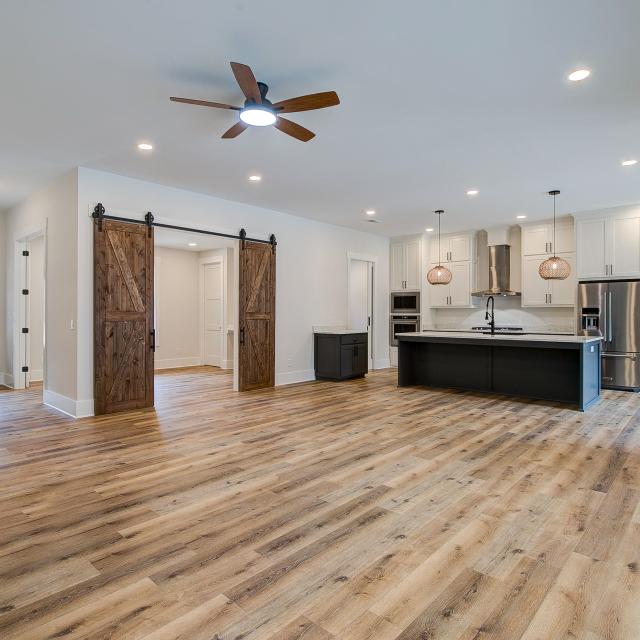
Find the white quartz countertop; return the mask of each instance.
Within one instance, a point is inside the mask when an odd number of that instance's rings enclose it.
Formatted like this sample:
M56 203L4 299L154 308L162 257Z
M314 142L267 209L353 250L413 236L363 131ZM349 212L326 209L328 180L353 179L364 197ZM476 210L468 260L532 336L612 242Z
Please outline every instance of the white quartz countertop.
M323 334L337 335L358 334L366 334L367 332L366 330L346 329L332 329L314 329L314 333Z
M557 335L526 333L518 335L510 335L498 334L492 335L479 332L439 331L423 331L421 332L399 333L397 337L427 337L457 339L471 339L481 341L496 341L494 340L509 341L543 342L564 343L582 343L599 342L602 338L571 335Z

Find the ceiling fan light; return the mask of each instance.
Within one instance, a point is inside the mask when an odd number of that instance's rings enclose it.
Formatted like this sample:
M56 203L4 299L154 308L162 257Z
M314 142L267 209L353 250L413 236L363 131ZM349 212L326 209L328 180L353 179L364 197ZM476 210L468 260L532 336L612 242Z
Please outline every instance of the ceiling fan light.
M240 115L240 119L245 123L254 126L266 126L274 124L276 121L276 117L272 110L258 105L252 105L241 110Z
M442 285L450 283L452 279L452 275L451 271L447 268L441 265L435 265L427 274L427 280L429 284L434 285Z

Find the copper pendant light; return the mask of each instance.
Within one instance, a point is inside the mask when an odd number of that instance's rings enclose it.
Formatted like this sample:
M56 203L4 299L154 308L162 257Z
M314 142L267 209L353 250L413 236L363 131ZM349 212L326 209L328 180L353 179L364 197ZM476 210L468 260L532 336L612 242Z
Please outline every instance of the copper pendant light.
M440 230L441 226L440 221L440 217L444 212L444 210L436 210L435 213L438 217L438 264L428 271L427 276L427 281L432 285L441 285L448 284L452 279L452 274L450 270L440 264L440 259L441 255L440 250L441 233Z
M540 277L546 280L563 280L569 277L571 273L571 267L569 263L562 258L555 255L556 241L555 243L556 220L556 196L560 194L560 190L553 190L548 192L553 198L554 207L553 226L553 239L552 248L554 253L552 257L548 258L541 263L538 270Z

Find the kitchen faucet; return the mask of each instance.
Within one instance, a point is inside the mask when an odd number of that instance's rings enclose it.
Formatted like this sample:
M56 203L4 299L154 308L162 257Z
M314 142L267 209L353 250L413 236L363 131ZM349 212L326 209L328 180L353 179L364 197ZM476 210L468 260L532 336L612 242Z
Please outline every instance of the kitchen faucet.
M494 306L495 304L493 296L489 296L487 299L485 316L485 320L489 321L490 319L489 326L490 324L491 335L495 335L495 310ZM489 303L491 303L491 313L489 313Z

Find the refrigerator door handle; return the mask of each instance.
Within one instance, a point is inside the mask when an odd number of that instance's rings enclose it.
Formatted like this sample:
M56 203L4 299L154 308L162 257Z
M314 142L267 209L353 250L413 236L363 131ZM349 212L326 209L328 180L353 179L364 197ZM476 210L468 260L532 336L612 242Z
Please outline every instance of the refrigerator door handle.
M608 341L612 343L613 336L612 325L613 321L612 316L612 293L607 291L607 325Z
M612 353L608 352L604 352L601 354L603 358L627 358L633 361L636 361L639 355L634 353L632 354Z

